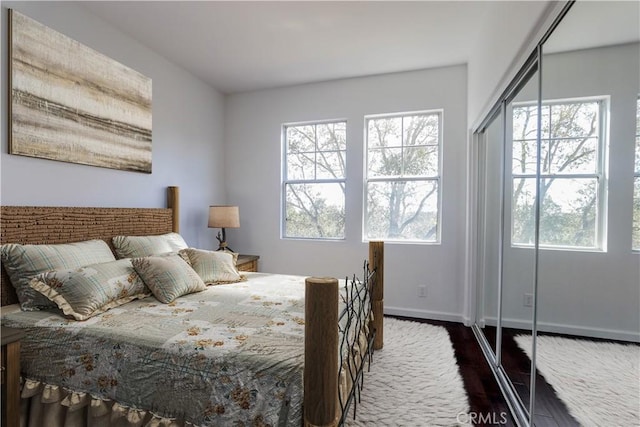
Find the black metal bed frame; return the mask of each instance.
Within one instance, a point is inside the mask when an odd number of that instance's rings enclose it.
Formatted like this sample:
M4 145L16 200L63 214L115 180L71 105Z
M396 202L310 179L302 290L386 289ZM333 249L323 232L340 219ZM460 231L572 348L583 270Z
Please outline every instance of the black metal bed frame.
M363 270L363 282L354 275L351 279L345 277L345 292L342 296L345 306L338 318L338 326L341 337L339 345L339 356L338 385L342 374L347 375L352 385L345 396L343 396L343 389L339 386L338 397L341 415L337 426L343 426L347 419L351 403L354 403L353 419L356 419L357 405L361 400L361 391L364 385L364 373L365 361L369 372L374 352L373 343L377 331L371 327L370 320L372 311L371 300L371 294L375 280L376 271L369 269L369 263L365 260ZM360 333L363 329L367 332L365 349L361 352L360 339ZM343 325L342 319L346 316L346 320ZM346 354L346 368L345 365L345 352Z

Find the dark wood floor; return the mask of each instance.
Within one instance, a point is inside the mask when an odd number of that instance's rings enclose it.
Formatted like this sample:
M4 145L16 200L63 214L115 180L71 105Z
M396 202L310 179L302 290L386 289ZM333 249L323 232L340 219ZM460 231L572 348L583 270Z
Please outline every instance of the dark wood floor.
M526 406L529 407L530 392L531 362L528 356L517 344L514 337L521 334L530 334L530 332L516 329L502 328L502 365L510 378L517 393ZM538 372L536 376L536 399L534 411L534 422L536 427L580 427L579 423L570 415L566 406L557 396L554 390ZM495 352L495 327L485 327L484 333Z
M498 385L471 328L458 323L392 316L400 319L432 324L445 327L449 333L462 378L469 398L470 416L475 417L475 426L516 426ZM569 414L567 408L557 396L554 390L541 376L537 374L536 385L536 395L535 426L540 427L554 426L561 427L580 426ZM503 334L503 346L505 350L502 362L505 369L511 375L514 386L523 399L528 403L529 393L530 361L528 357L517 345L513 338L515 331L504 329ZM485 328L485 335L490 342L495 342L495 329Z

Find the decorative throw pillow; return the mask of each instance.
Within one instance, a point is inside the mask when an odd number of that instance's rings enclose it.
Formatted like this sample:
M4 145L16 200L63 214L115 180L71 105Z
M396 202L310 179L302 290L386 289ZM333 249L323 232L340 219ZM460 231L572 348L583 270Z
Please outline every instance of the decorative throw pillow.
M55 307L53 303L37 291L29 286L30 280L38 274L55 269L71 269L93 264L114 261L116 260L108 245L103 240L91 240L81 242L65 244L39 245L4 244L0 248L0 253L3 265L16 291L22 310L31 311Z
M118 258L131 258L151 256L171 252L177 252L188 247L181 235L177 233L168 233L163 235L143 236L118 236L111 238Z
M213 284L234 283L247 279L243 276L241 276L236 267L238 254L229 252L219 251L211 251L191 248L180 250L179 254L184 257L186 255L192 267L198 274L206 284Z
M59 269L39 274L30 281L30 286L44 295L52 301L67 315L73 316L77 320L85 320L93 316L138 298L144 298L152 294L133 268L130 258L106 263L95 264L75 269Z
M133 267L157 299L163 303L170 303L177 297L188 294L205 290L206 286L198 274L177 254L173 254L162 256L154 256L135 258L131 260Z

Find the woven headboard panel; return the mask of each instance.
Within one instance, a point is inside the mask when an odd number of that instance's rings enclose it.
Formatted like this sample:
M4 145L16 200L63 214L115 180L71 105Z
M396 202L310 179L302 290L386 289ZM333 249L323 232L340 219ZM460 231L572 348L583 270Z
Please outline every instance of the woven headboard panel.
M0 243L43 244L67 243L93 239L104 239L113 250L111 238L118 235L157 235L173 231L178 232L179 205L178 204L178 187L168 187L168 208L96 208L74 207L44 207L0 206ZM18 302L14 290L4 269L2 267L0 297L2 306Z

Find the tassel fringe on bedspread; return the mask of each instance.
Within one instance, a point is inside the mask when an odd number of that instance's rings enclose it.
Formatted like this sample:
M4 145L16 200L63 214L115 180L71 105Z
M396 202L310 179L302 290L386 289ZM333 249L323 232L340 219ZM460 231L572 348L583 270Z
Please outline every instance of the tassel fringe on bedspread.
M21 395L21 427L198 427L192 423L156 415L149 411L126 407L110 400L94 397L87 393L71 391L59 386L48 384L30 379L26 379L23 384ZM349 374L349 363L359 368L364 358L361 353L366 351L366 344L365 333L361 332L357 345L350 361L344 361L339 380L340 396L346 397L353 384L353 380Z
M21 427L165 427L194 427L194 424L158 416L149 411L140 410L126 407L112 401L94 397L86 393L69 391L61 387L27 379L23 385L21 397Z

